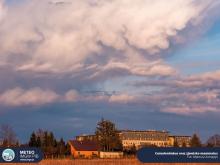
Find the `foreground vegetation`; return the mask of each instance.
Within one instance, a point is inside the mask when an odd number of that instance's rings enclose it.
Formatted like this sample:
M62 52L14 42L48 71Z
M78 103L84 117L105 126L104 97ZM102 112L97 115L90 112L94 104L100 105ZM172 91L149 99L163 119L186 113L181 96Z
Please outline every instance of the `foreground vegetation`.
M135 159L106 159L102 160L98 159L88 160L69 160L65 159L67 160L45 160L39 163L31 164L29 165L142 165L144 164ZM195 163L175 163L171 165L210 165L210 163L201 163L203 164ZM170 165L170 163L164 163L158 164L160 163L155 163L151 165ZM21 164L13 164L16 165L26 165L28 164L23 164L19 163ZM213 165L220 165L220 163L216 163Z

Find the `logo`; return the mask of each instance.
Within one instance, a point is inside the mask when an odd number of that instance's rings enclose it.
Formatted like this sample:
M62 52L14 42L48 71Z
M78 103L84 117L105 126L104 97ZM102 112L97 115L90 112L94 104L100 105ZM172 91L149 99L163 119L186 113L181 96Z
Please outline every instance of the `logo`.
M2 157L4 161L9 162L13 161L15 157L15 152L11 149L5 149L2 153Z

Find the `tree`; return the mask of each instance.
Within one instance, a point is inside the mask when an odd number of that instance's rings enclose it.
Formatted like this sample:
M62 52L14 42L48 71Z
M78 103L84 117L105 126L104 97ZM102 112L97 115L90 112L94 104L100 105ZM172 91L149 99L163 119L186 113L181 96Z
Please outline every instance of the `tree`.
M44 140L44 135L45 131L42 129L38 129L35 133L37 137L39 137L42 143Z
M44 154L45 158L51 158L67 155L71 154L70 153L70 147L66 145L66 144L62 137L58 142L57 140L52 132L45 131L41 129L39 129L31 134L29 142L29 146L34 147L40 147L42 150Z
M40 135L40 134L37 133L39 132L33 132L30 137L29 142L30 143L28 143L30 147L42 147L43 140Z
M41 139L38 135L36 142L36 147L41 147L42 145Z
M70 155L71 153L71 148L69 144L70 143L66 143L65 149L66 147L65 154L66 155Z
M122 150L122 145L121 141L119 137L118 130L116 128L114 123L108 120L101 119L101 120L102 121L98 122L95 134L96 134L97 140L100 146L100 149L103 151L107 151Z
M66 146L64 141L62 137L58 143L58 147L57 145L58 149L58 155L65 155L66 150Z
M31 135L29 142L29 146L32 147L37 147L37 138L35 133L34 131Z
M182 145L182 147L187 147L186 142L183 142Z
M191 147L202 147L202 144L200 139L198 135L196 134L194 134L191 139L190 144Z
M220 135L217 134L212 136L207 140L206 144L210 147L220 147Z
M16 146L17 142L19 145L18 139L17 141L16 135L12 127L8 125L1 125L0 128L0 139L4 140L3 141L3 146L9 147L12 146Z
M209 143L207 143L206 147L214 148L213 147L215 146L213 144Z
M43 143L42 148L46 157L51 156L53 157L56 153L57 151L57 142L55 138L54 137L53 133L51 132L45 131L44 134Z
M43 145L44 147L48 147L49 144L48 133L46 130L44 133L43 141Z
M137 153L137 150L135 145L133 145L130 150L131 154L134 155Z

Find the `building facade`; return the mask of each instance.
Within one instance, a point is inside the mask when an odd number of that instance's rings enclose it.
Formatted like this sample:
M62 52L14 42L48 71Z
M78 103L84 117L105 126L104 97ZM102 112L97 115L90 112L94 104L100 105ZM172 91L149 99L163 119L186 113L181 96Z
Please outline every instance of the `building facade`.
M96 141L96 135L78 135L80 136L76 136L76 140L79 141Z
M123 149L130 149L134 147L137 149L139 149L146 146L167 147L172 147L176 144L178 144L179 147L190 147L191 136L174 136L170 135L168 131L145 130L120 130L118 133L121 141L122 143ZM97 137L94 135L82 135L80 136L76 136L76 140L79 141L97 141Z
M170 145L173 146L175 145L176 142L177 147L190 147L191 136L169 136Z
M114 159L123 158L123 152L103 152L101 151L99 156L101 157L99 158L106 159Z
M119 136L120 136L122 143L124 149L128 149L134 147L135 145L136 149L138 149L145 146L150 146L165 147L170 146L169 136L169 132L165 131L148 130L144 131L125 130L119 132Z

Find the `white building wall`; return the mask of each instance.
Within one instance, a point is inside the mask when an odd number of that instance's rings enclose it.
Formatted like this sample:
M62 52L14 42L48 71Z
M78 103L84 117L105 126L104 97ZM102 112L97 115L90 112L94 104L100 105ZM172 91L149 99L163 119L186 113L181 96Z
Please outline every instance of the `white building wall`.
M136 140L122 140L122 144L124 148L126 148L131 147L135 145L136 148L139 148L140 146L149 145L154 145L160 147L165 147L169 145L169 141L152 141Z
M123 152L100 152L100 158L122 158L123 156Z

